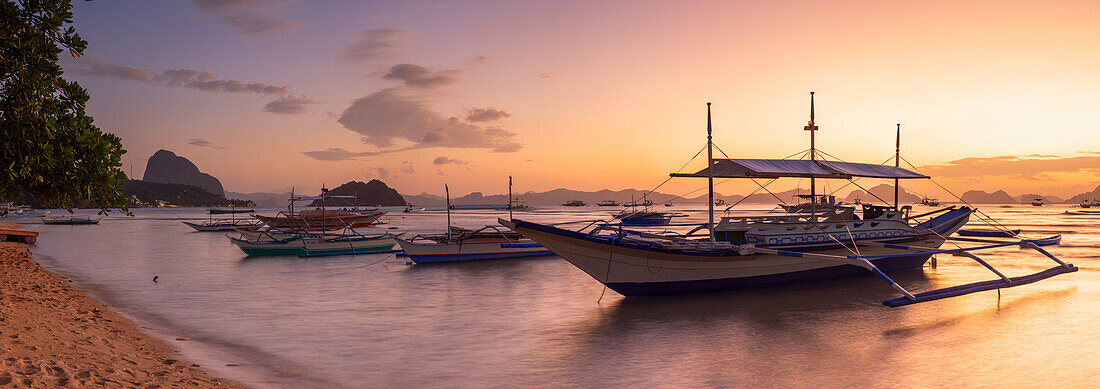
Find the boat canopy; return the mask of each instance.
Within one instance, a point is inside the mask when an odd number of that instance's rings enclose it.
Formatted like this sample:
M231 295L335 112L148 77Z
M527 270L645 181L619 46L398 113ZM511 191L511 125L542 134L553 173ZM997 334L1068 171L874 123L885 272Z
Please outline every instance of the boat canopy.
M226 214L249 213L253 213L256 212L252 209L243 210L227 209L212 209L208 212L211 214Z
M358 197L351 195L323 195L319 196L300 196L291 200L296 201L307 201L311 200L334 199L354 199Z
M808 178L849 179L857 177L904 179L930 178L927 176L897 167L860 163L855 163L821 160L754 159L715 159L712 166L714 178L772 178L793 177ZM686 177L705 178L710 176L707 168L695 173L672 173L670 177Z

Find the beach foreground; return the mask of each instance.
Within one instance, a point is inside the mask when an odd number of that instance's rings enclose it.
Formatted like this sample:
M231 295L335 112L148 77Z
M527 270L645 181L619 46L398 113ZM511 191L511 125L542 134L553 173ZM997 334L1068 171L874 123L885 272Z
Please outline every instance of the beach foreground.
M32 261L26 245L18 243L0 242L0 386L54 387L59 386L111 386L152 388L161 387L242 387L235 383L210 376L195 365L178 360L173 348L142 332L135 323L76 290L62 277L44 269Z

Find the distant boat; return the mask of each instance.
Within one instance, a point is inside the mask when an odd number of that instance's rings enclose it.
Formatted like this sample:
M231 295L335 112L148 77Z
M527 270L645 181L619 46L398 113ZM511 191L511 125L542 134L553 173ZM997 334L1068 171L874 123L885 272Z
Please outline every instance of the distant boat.
M274 216L253 215L258 219L271 228L284 230L309 231L335 230L342 228L351 228L364 227L383 224L380 219L386 212L358 210L357 206L355 211L341 210L325 210L325 199L355 199L357 195L329 195L327 188L322 188L322 194L318 196L295 196L292 190L287 211L281 211ZM316 209L296 212L293 205L299 201L313 201L320 200L322 205Z
M563 205L561 206L579 207L588 205L586 203L580 200L571 200L561 204Z
M245 213L250 214L255 212L254 210L216 209L210 209L208 212L208 220L203 222L197 223L186 221L181 222L199 231L205 232L216 231L227 231L257 229L263 225L263 222L248 218L236 219L235 215ZM213 215L224 215L229 214L231 218L225 218L215 219Z
M723 199L717 199L716 201L715 199L714 205L718 206L722 206L726 204L725 200Z
M940 206L940 202L937 199L928 197L925 197L921 199L920 204L922 205L936 207L936 206Z
M80 216L73 215L69 216L42 217L43 224L54 225L89 225L98 224L101 218L94 218L90 216Z
M1082 201L1079 206L1081 208L1089 208L1091 207L1091 203L1087 200L1083 201Z
M1043 206L1044 204L1044 200L1041 198L1036 197L1031 203L1031 205L1036 206Z
M426 208L422 207L417 207L410 203L406 205L406 207L403 212L406 213L410 213L421 212L426 210Z
M672 207L673 205L674 204L670 201L667 202L663 204L665 205L663 206L668 207Z
M605 200L597 203L598 206L618 206L622 205L618 202L613 200Z
M783 204L777 205L786 212L796 214L817 212L830 213L843 213L848 210L854 210L854 207L845 205L841 202L836 202L835 196L823 195L818 195L814 196L808 195L798 195L794 197L806 200L793 205Z

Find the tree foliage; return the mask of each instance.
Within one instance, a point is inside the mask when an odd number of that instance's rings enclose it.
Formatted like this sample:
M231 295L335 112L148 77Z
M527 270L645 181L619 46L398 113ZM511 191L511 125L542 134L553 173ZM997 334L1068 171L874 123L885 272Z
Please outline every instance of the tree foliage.
M78 83L64 80L58 60L63 51L75 58L82 56L87 45L71 25L73 16L71 0L0 0L0 137L0 199L11 199L22 193L31 195L38 205L70 209L77 201L89 201L104 212L113 207L124 207L127 202L120 181L126 177L121 168L121 157L124 152L120 137L102 132L84 112L89 95Z

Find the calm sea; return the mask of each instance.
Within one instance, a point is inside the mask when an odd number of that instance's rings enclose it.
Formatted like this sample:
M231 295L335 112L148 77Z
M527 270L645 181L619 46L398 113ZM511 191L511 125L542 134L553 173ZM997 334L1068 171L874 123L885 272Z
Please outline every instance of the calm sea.
M479 387L809 387L1084 387L1100 385L1100 216L1065 215L1066 207L986 206L981 209L1005 223L1035 235L1064 234L1063 244L1050 250L1083 270L1030 285L901 308L885 308L880 302L897 294L873 276L820 281L810 284L721 293L625 299L604 287L559 257L413 266L392 254L312 258L282 257L247 258L220 233L197 233L179 221L205 218L203 209L138 209L133 217L110 216L96 226L45 226L21 219L41 234L35 258L183 350L185 358L219 374L259 387ZM966 258L940 255L937 267L896 276L906 288L920 290L990 279L993 275ZM1054 264L1031 251L1005 247L982 256L1011 276L1040 271ZM375 231L439 232L446 223L442 210L408 215L397 209L386 217L389 224ZM547 221L607 218L609 208L554 208L516 214L518 218ZM455 225L476 227L495 222L502 212L464 211L455 217ZM706 211L698 206L674 208L702 221Z

